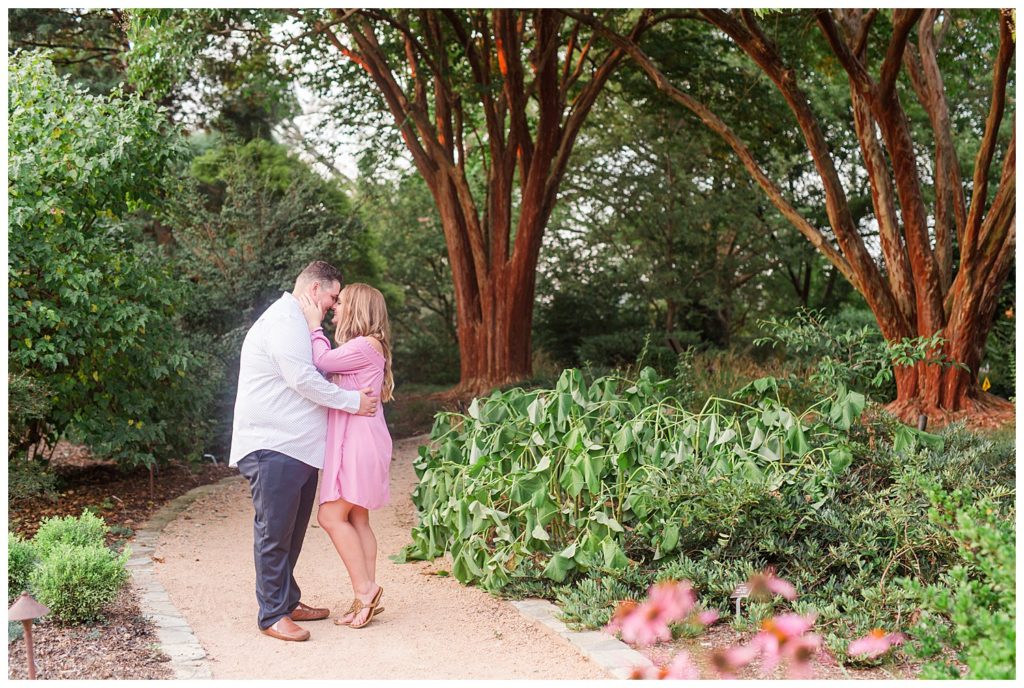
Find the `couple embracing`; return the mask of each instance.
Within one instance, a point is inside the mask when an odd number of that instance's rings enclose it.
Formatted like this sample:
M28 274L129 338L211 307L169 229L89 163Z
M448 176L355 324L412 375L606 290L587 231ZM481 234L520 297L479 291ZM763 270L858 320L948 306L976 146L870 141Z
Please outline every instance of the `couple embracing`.
M392 443L379 402L391 400L394 383L391 370L390 329L382 293L366 284L343 285L340 270L317 260L303 270L292 289L270 306L249 329L242 346L238 387L234 415L230 465L237 465L250 484L254 509L254 553L259 627L265 635L288 641L307 641L310 633L295 622L320 620L330 616L330 610L304 605L294 572L315 500L319 503L317 520L338 551L349 574L355 596L347 612L333 623L361 629L384 610L380 605L383 589L376 581L377 543L369 521L369 512L388 503ZM337 348L332 348L320 325L333 308ZM317 496L318 469L324 470Z

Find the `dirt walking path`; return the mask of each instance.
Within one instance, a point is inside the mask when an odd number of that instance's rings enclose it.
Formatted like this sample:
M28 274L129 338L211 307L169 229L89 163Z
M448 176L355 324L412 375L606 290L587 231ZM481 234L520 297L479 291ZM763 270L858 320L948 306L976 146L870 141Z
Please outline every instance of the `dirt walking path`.
M252 506L247 483L242 478L196 501L185 513L165 528L154 556L156 575L208 654L214 678L249 679L605 679L611 676L547 628L527 620L508 604L476 588L464 587L452 578L432 574L451 565L444 560L396 564L387 558L408 543L415 512L409 496L416 480L412 465L421 437L396 442L391 484L392 504L370 516L379 541L378 581L385 590L382 605L386 611L365 628L357 630L334 626L330 620L301 624L312 633L309 642L285 642L264 636L257 629L252 550ZM346 608L352 596L347 574L327 535L315 524L315 510L296 571L305 604L330 607L335 614Z

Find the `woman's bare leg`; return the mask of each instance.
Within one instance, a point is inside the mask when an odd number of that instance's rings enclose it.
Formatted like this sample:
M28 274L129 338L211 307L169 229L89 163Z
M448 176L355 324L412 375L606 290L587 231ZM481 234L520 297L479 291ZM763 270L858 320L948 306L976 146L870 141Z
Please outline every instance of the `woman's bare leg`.
M376 584L377 539L370 525L368 509L358 506L353 506L348 519L359 535L370 580Z
M321 503L317 517L318 523L329 535L349 574L355 597L365 603L370 603L377 592L378 587L372 579L358 531L349 520L354 506L343 500ZM363 610L355 621L361 623L369 612Z
M367 572L372 583L376 584L376 575L377 543L376 538L370 526L368 510L363 507L352 505L348 520L358 533L364 557ZM354 614L345 614L341 619L341 623L349 623L354 619ZM373 584L372 588L376 590L377 586Z

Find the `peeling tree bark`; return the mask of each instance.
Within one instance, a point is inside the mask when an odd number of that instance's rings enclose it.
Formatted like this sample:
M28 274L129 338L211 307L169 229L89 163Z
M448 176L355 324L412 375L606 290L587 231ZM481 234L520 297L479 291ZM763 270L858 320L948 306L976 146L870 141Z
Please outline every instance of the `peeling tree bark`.
M936 56L940 42L933 32L939 11L911 9L893 11L891 36L875 80L865 57L869 32L876 27L877 10L814 10L821 32L850 79L852 121L870 183L874 212L879 224L884 272L870 255L852 220L846 197L822 129L800 85L797 72L787 64L750 11L700 10L704 19L725 33L773 82L791 109L821 180L829 221L837 245L832 244L788 203L779 187L765 174L743 141L708 108L671 83L635 41L612 31L588 15L565 9L566 14L590 25L613 44L626 51L659 90L689 110L726 141L775 206L865 298L888 342L939 334L946 342L938 353L962 365L952 367L929 364L894 369L898 397L889 409L911 422L922 412L939 421L965 412L1012 416L1012 406L979 390L978 372L999 292L1013 264L1015 245L1015 133L1003 155L1003 167L994 201L986 208L987 187L1006 101L1007 75L1014 56L1009 15L1000 13L1000 43L993 70L991 106L976 161L969 208L954 151L948 105ZM911 83L929 115L935 141L935 210L930 213L924 201L910 125L895 86L902 68L908 71ZM915 26L919 28L918 50L909 42ZM936 218L938 225L929 227L929 217ZM956 253L960 259L956 271L953 266Z

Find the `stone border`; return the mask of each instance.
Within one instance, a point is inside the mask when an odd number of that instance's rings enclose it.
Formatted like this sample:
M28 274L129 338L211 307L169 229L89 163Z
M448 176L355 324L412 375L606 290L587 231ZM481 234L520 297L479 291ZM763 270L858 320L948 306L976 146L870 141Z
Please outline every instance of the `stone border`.
M654 665L647 657L610 635L599 631L572 631L560 620L560 610L553 603L542 599L533 598L509 603L525 617L540 623L549 628L572 645L580 652L619 679L628 679L635 667L650 667Z
M186 620L172 603L166 590L156 578L152 557L163 529L197 499L216 490L230 482L241 480L241 476L235 475L224 478L217 482L197 487L167 503L138 530L130 543L132 557L126 564L132 576L132 583L139 595L139 604L143 615L155 625L161 650L169 656L174 679L213 679L211 665L203 648Z

